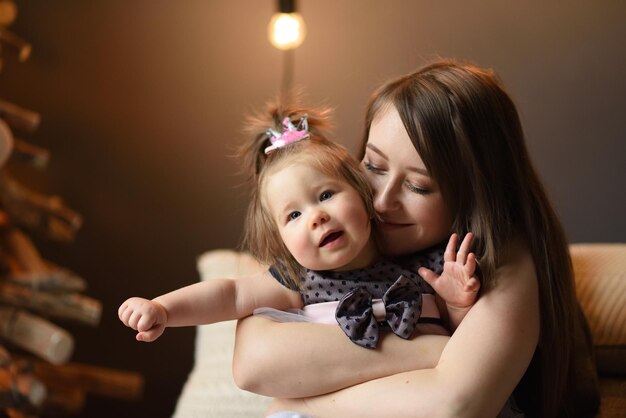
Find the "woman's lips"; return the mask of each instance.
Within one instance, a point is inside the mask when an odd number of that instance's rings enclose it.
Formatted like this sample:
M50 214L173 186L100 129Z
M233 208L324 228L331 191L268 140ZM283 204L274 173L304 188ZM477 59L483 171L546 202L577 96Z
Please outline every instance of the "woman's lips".
M377 223L378 228L392 229L396 229L409 226L412 224L408 223L405 223L389 221L382 220Z

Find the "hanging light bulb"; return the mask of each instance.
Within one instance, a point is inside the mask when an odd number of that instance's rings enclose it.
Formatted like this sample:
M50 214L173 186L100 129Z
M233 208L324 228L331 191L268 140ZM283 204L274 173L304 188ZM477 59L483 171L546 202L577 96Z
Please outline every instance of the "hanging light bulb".
M268 37L273 46L281 50L285 50L297 48L303 41L306 34L306 30L304 22L300 14L296 12L295 0L278 0L278 12L273 15L268 28Z

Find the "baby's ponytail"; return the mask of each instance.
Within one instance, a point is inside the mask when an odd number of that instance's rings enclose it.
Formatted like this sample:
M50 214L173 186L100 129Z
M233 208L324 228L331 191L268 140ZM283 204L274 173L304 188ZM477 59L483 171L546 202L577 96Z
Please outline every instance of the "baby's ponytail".
M326 139L326 132L330 127L330 108L305 108L299 104L299 99L295 98L291 103L284 103L279 100L269 102L263 110L252 114L247 117L244 129L245 140L238 149L236 154L241 164L242 172L253 187L258 183L260 173L263 169L270 154L266 154L265 150L272 145L271 138L271 131L283 133L285 129L283 122L287 117L296 127L302 119L306 118L310 135Z

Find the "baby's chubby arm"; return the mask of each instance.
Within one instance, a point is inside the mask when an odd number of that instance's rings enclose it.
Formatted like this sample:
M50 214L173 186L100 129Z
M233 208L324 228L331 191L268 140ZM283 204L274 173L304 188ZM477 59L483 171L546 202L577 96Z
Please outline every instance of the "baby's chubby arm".
M277 282L268 272L264 271L245 277L234 279L214 279L193 284L173 291L151 300L138 297L129 298L118 308L118 316L125 325L137 331L136 339L140 341L151 342L160 337L166 327L192 326L242 318L250 315L257 307L270 307L278 309L300 308L302 304L299 293L288 289Z

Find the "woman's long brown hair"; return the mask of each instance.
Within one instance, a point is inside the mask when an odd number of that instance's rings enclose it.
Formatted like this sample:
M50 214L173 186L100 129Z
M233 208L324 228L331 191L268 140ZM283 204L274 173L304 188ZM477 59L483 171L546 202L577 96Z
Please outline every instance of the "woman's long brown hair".
M391 105L397 110L414 145L430 174L439 185L444 199L453 215L453 231L462 236L471 230L476 236L474 249L480 264L483 290L495 286L495 271L503 262L508 244L515 239L522 239L529 249L534 261L539 289L541 328L539 347L531 367L539 367L539 381L525 383L541 386L540 414L544 417L561 416L561 404L572 378L574 338L578 311L575 296L572 267L565 233L530 160L518 114L514 104L493 72L472 65L443 60L383 85L372 97L367 109L362 150L363 156L371 124L381 110Z

